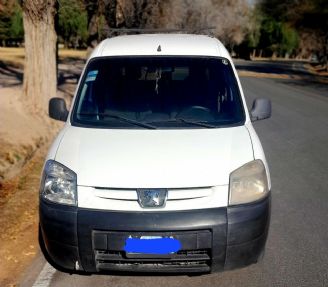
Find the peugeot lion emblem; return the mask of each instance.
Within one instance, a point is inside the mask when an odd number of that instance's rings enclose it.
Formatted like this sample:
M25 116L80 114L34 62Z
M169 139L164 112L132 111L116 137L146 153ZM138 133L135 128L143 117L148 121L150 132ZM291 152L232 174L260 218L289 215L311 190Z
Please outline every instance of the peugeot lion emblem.
M138 197L138 201L141 207L145 208L162 207L165 205L167 196L167 190L165 189L138 189L137 191Z

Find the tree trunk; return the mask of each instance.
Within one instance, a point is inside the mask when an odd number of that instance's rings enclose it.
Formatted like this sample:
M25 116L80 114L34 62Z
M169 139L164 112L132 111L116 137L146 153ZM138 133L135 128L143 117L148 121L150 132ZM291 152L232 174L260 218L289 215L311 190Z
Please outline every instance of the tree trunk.
M262 58L263 51L264 50L260 49L259 58Z
M24 72L23 91L24 99L30 108L31 112L39 114L47 114L48 108L48 103L49 99L56 96L57 86L56 61L56 35L54 23L54 18L56 11L56 0L25 0L23 3L23 17L25 36L25 59Z
M326 68L326 72L328 72L328 33L326 33L325 40L325 47L324 52L325 56Z
M253 48L252 56L253 60L256 56L256 50L257 49Z

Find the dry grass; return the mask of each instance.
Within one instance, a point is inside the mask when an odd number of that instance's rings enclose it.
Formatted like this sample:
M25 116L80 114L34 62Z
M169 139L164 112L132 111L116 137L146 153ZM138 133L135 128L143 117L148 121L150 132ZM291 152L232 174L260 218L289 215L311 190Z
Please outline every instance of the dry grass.
M86 59L87 55L87 51L85 50L80 50L64 49L60 49L59 52L59 57L62 58L71 58L82 59L82 60Z
M32 158L23 168L20 174L13 178L4 182L0 190L0 228L1 232L0 237L1 242L0 247L0 286L18 286L19 277L39 251L37 238L38 234L38 195L40 176L43 163L46 152L45 146L37 152Z
M260 78L279 79L284 79L303 80L309 80L309 76L296 75L286 74L280 74L266 73L258 72L246 71L242 70L237 72L240 77L249 77ZM310 76L314 81L322 84L328 84L328 78L318 74L312 73L314 75L319 77L312 77Z
M25 58L24 48L14 48L0 47L0 61L1 61L14 66L21 67L24 65L24 56ZM64 49L60 49L59 52L59 58L64 60L66 58L83 59L81 60L86 59L87 55L87 54L86 50L78 50Z
M317 65L306 64L305 67L306 69L312 73L312 74L317 75L328 77L328 71L327 71L325 66L319 64Z
M23 48L12 48L0 47L0 61L4 62L7 64L13 65L16 66L23 66L24 64L24 57L25 57Z
M269 73L257 72L249 71L239 70L238 73L239 76L242 77L247 77L264 78L281 79L287 79L291 78L291 76L286 74L279 74ZM292 77L295 78L295 77L296 76Z

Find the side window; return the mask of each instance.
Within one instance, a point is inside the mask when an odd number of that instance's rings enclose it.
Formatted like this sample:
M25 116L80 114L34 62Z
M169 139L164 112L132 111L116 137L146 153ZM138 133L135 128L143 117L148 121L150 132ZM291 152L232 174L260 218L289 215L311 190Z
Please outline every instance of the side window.
M225 91L220 96L219 102L219 106L221 110L221 112L227 114L231 115L235 115L241 113L241 106L239 96L239 89L236 81L234 77L233 78L233 74L232 70L228 69L224 69L222 83L224 87L223 91Z
M82 114L84 113L88 114L91 113L95 113L97 112L96 107L96 105L94 97L94 90L93 92L94 87L94 83L96 79L98 74L98 70L92 70L94 71L89 71L86 77L81 93L81 99L79 103L78 109L78 113Z

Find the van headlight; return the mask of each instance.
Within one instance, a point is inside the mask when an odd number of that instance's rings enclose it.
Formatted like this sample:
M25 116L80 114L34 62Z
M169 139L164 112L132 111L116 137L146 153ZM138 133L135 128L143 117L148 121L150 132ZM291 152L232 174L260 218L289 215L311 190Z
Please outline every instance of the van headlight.
M229 205L236 205L241 204L248 203L259 200L265 197L269 193L268 186L268 182L265 167L261 160L255 160L242 166L234 171L230 174L229 191Z
M56 203L70 205L77 205L77 174L63 165L57 162L52 160L48 160L45 165L45 166L41 183L41 197L49 201Z

